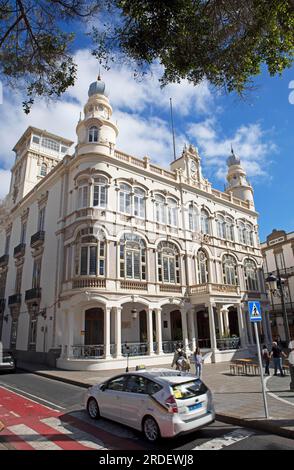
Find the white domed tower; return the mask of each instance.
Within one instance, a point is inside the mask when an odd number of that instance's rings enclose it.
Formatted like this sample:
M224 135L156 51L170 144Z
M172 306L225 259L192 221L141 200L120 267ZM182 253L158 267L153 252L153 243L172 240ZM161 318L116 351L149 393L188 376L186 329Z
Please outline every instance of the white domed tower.
M89 98L84 108L84 119L80 119L77 126L76 131L78 139L78 143L76 149L76 155L80 155L92 153L107 153L111 152L115 145L118 132L118 128L111 120L112 112L112 108L106 95L105 90L105 83L101 79L99 75L97 80L90 84L88 94Z
M228 184L226 188L226 193L232 193L234 197L235 197L247 202L254 208L253 188L247 179L246 174L244 170L241 165L240 158L236 155L231 147L231 156L227 159L228 171L227 178Z

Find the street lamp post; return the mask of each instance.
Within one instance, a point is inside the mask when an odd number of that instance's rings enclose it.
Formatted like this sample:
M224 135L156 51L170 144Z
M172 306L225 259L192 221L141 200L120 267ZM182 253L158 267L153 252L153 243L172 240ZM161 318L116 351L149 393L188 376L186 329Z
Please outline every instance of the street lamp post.
M277 277L275 276L271 273L270 274L265 280L269 287L269 289L273 295L277 295L278 291L281 299L282 306L283 316L284 329L286 338L287 345L287 347L290 341L290 333L288 319L287 312L285 304L285 299L284 295L283 284L284 280L281 278L279 269L277 266Z

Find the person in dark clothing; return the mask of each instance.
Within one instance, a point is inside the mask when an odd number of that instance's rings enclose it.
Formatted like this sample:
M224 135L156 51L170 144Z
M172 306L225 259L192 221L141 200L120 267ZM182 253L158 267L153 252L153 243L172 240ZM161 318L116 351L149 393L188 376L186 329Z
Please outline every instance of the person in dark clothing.
M273 360L274 366L274 374L276 377L278 368L280 372L281 377L282 376L285 376L284 375L282 367L282 356L287 357L286 355L281 349L278 345L277 342L273 342L272 345L272 350L270 356Z
M262 357L264 362L265 370L265 375L270 375L269 367L270 361L270 354L268 350L266 345L263 345L262 352Z

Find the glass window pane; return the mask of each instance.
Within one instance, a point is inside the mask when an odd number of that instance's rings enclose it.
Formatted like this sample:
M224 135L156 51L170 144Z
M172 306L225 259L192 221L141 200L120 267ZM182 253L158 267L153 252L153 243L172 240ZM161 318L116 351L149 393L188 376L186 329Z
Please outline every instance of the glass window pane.
M90 246L90 256L89 273L91 275L96 275L97 271L97 247L95 246Z
M81 257L80 270L80 274L83 275L87 275L88 257L88 247L81 247Z

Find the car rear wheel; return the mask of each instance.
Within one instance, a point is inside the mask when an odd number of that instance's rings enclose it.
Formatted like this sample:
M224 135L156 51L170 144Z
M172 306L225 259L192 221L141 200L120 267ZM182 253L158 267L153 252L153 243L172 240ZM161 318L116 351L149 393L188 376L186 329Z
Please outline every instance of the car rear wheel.
M95 398L94 399L93 397L89 399L87 405L87 409L89 416L93 419L98 419L100 416L99 407L97 402Z
M156 442L160 437L160 431L157 423L153 417L149 416L144 419L143 426L143 432L146 439L150 442Z

